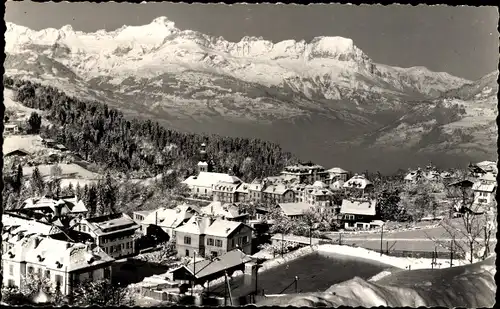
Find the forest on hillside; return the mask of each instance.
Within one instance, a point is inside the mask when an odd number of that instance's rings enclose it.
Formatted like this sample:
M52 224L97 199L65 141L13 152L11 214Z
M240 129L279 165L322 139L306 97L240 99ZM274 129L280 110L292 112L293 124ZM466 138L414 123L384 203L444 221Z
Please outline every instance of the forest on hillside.
M150 177L163 173L167 170L174 169L179 177L184 178L195 173L200 146L204 141L207 145L207 151L214 167L214 172L230 172L247 182L259 177L278 174L285 165L296 161L292 154L283 151L278 144L256 139L226 137L215 135L202 135L170 130L151 120L128 119L119 111L97 101L88 101L69 96L53 87L43 85L29 81L4 76L4 86L15 91L15 100L28 107L46 111L48 120L54 125L41 130L41 135L54 139L85 159L98 164L104 169Z

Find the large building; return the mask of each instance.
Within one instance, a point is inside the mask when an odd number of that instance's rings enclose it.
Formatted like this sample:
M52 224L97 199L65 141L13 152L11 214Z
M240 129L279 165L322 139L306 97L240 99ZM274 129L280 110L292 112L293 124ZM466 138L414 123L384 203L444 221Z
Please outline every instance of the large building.
M114 260L97 246L90 244L81 244L68 242L54 239L44 236L35 234L21 238L14 244L12 248L2 255L2 269L3 285L22 288L26 285L26 277L33 276L50 281L56 289L59 289L62 294L68 295L77 284L86 280L98 280L106 278L111 278L111 266Z
M95 244L96 244L100 247L108 254L114 258L120 258L126 256L132 255L136 253L135 234L140 227L137 223L132 220L127 214L112 214L91 218L76 218L71 223L72 228L77 231L87 234L93 238Z
M208 217L193 216L188 222L175 230L176 238L176 244L178 255L182 257L187 256L191 257L195 255L203 257L218 256L237 248L247 254L251 254L252 229L247 225L240 222L230 221Z
M300 183L308 183L312 184L316 181L323 181L327 180L329 176L329 172L325 170L322 166L310 162L306 163L301 163L285 167L281 174L284 177L289 179L293 178L297 179Z

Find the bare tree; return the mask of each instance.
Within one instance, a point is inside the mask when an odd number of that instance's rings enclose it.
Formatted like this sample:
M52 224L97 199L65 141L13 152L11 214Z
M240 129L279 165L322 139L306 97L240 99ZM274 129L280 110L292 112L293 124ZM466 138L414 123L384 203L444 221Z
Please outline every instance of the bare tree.
M451 240L444 241L435 237L426 236L431 239L439 246L447 249L453 252L457 252L464 256L471 264L477 259L484 259L490 254L490 242L495 226L496 215L489 210L496 207L487 207L492 205L481 203L479 197L475 197L470 186L456 185L447 187L447 196L451 203L450 208L450 213L457 213L461 215L457 216L450 216L439 223L445 232L442 238L449 236Z

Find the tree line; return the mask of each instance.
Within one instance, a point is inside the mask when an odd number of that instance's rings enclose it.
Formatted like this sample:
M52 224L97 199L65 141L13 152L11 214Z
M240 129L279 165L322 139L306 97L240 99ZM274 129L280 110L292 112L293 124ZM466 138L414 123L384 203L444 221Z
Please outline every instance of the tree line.
M186 177L195 173L200 145L205 141L210 159L214 164L214 172L230 172L246 181L250 181L257 177L276 174L282 170L285 165L296 161L291 153L283 151L277 144L257 139L224 137L216 135L203 135L170 130L151 120L128 119L119 111L97 101L89 101L69 96L53 87L43 85L29 81L4 77L4 86L15 91L15 100L28 107L45 111L47 119L52 125L42 128L41 135L52 138L86 160L100 164L105 169L111 169L125 173L140 172L152 177L174 167L179 173L179 177ZM38 118L31 121L38 123Z

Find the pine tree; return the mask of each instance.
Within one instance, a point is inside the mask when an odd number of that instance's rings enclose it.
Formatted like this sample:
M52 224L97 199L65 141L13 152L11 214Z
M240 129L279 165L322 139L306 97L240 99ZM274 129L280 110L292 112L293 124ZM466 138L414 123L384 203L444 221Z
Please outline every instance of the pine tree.
M32 191L32 195L35 195L39 196L43 195L45 187L45 183L42 176L41 175L39 170L38 167L35 167L32 173L31 180L30 180Z

